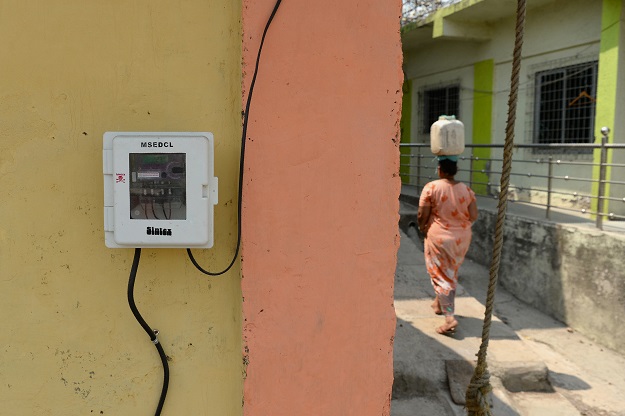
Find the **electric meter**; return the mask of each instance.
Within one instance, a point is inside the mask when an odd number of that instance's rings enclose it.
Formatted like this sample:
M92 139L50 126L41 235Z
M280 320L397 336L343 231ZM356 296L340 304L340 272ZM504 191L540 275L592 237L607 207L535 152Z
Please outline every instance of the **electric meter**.
M218 201L218 181L214 174L214 141L212 133L170 132L105 132L103 139L104 214L105 244L109 248L158 247L197 247L208 248L213 246L213 209Z

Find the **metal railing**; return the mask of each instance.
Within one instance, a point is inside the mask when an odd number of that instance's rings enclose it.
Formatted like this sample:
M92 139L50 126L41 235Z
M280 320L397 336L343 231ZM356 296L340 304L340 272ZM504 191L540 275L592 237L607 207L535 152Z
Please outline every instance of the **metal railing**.
M617 180L625 178L625 163L612 163L614 159L625 162L625 144L608 144L609 128L603 128L601 142L597 144L574 143L564 144L514 144L515 152L509 190L509 201L522 203L545 208L546 219L551 219L552 208L595 217L596 228L603 229L603 221L606 217L611 220L625 220L625 180ZM503 159L490 156L491 153L503 151L503 144L466 144L465 148L471 151L470 155L460 155L458 179L467 182L478 195L498 197L498 188ZM428 182L437 178L432 170L436 165L428 143L408 143L401 145L400 173L403 183L415 185L420 189ZM516 149L528 149L519 158ZM562 202L567 198L573 202L574 207ZM516 177L523 185L514 185ZM468 170L462 161L469 162ZM593 157L593 152L598 152L598 157ZM524 193L526 197L518 197Z

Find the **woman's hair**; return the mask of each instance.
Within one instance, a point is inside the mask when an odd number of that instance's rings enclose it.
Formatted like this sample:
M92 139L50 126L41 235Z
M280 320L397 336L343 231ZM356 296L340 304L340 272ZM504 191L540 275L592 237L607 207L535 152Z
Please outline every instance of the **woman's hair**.
M441 172L442 172L448 175L455 176L458 170L457 163L457 162L447 159L443 159L443 160L438 161Z

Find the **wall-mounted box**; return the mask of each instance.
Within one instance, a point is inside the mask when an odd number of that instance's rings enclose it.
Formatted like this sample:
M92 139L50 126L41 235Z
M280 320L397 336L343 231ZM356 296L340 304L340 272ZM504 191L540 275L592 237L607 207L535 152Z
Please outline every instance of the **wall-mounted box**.
M103 139L104 210L105 244L111 248L157 247L185 248L190 247L209 248L213 246L214 208L218 201L218 181L214 174L214 139L212 133L172 132L105 132Z

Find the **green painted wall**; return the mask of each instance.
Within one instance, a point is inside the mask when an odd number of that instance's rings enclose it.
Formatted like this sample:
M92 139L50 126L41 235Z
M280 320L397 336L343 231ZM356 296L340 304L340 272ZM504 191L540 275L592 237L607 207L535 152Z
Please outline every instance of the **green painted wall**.
M601 143L602 137L601 128L605 126L609 127L611 131L614 131L616 117L619 61L619 51L623 21L621 20L623 0L604 0L603 5L599 63L597 101L595 123L595 143ZM598 164L600 160L600 150L596 149L594 153L594 163ZM599 179L599 165L593 169L593 179ZM598 195L598 183L593 182L592 195ZM592 210L596 212L598 205L598 199L592 199ZM611 170L608 166L606 173L606 180L610 180ZM607 164L612 162L612 152L608 152ZM610 194L610 186L608 182L605 191L605 196ZM604 206L604 211L608 211L608 202ZM610 135L609 142L613 142L613 135Z
M472 142L475 144L492 144L492 138L493 93L494 73L494 60L491 59L479 62L474 65L474 99ZM473 156L480 159L473 162L472 187L475 192L479 194L487 194L487 188L488 176L478 171L486 168L486 160L491 157L491 152L490 148L476 148L472 150Z
M402 108L400 126L400 143L411 143L411 125L412 103L412 92L413 84L411 80L405 80L403 86ZM400 150L400 174L402 183L409 183L410 166L408 166L410 162L410 148L402 147Z

